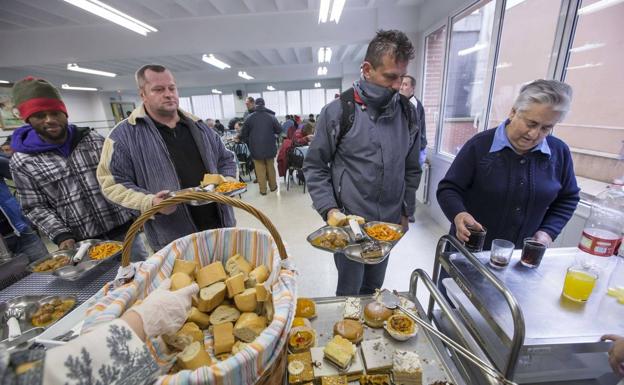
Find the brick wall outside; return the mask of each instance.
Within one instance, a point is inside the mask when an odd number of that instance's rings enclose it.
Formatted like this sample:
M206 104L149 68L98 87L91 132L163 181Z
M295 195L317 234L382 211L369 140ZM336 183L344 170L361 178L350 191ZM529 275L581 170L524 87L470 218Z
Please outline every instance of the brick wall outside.
M425 117L427 132L428 147L435 147L437 129L436 124L439 119L440 103L440 98L442 86L443 68L444 46L447 28L443 27L427 36L425 44L425 66L422 103L425 111Z

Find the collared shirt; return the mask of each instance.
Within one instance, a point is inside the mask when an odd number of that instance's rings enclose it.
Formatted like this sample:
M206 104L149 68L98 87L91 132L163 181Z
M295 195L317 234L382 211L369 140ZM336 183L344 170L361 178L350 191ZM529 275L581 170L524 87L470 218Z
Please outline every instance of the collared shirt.
M507 124L511 121L508 119L497 127L492 144L489 151L490 153L499 151L507 147L515 151L507 136L505 128ZM551 153L550 147L545 139L544 139L530 151L534 152L538 151L550 157Z

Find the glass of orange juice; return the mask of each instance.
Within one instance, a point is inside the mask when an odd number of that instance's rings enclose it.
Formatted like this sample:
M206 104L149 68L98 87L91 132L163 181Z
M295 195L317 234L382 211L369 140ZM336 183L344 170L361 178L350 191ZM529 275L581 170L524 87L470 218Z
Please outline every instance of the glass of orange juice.
M570 300L578 302L586 302L591 294L599 276L598 271L590 265L584 264L574 264L567 269L563 289L562 295Z

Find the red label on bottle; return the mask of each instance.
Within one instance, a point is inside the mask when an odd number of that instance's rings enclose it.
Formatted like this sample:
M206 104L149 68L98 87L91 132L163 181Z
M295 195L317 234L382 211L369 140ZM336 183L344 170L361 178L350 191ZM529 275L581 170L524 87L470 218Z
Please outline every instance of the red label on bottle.
M608 257L615 254L616 247L621 240L615 234L608 232L605 233L615 235L615 238L603 238L595 234L591 234L584 230L581 237L578 247L583 251L597 256L601 256Z

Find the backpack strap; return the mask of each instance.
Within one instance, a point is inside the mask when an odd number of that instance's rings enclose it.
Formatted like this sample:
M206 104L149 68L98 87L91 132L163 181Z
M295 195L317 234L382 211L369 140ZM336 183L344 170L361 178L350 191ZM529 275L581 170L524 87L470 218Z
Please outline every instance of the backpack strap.
M353 87L352 87L340 94L340 98L342 110L342 114L340 120L339 127L340 131L336 140L336 148L338 147L343 137L346 135L353 125L355 116L355 93Z

